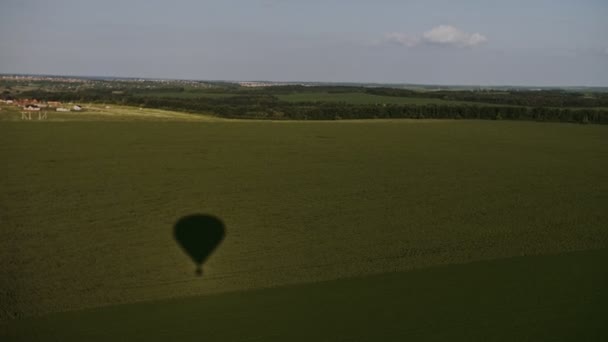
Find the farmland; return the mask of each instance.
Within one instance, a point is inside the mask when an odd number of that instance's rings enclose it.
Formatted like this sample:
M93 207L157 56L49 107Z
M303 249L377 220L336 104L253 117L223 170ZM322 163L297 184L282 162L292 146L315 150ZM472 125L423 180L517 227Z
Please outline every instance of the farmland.
M474 102L456 101L447 101L435 98L415 97L403 97L385 96L362 93L339 93L317 92L297 92L295 93L282 95L276 95L280 100L297 103L298 102L342 102L352 104L413 104L417 105L436 104L438 105L443 104L461 105L465 104L470 105L475 104Z
M364 85L300 84L247 87L237 83L169 80L105 80L50 78L12 78L8 76L0 79L0 99L55 101L79 103L92 103L98 106L134 106L148 109L174 111L235 119L302 120L385 119L469 119L535 121L608 124L608 95L601 89L578 92L583 90L499 88L418 90Z
M173 338L183 341L205 341L247 340L252 336L265 341L298 341L351 339L373 341L401 341L407 339L427 341L443 341L447 339L496 340L550 340L561 341L584 340L602 340L607 334L608 297L605 292L608 275L604 266L608 255L606 249L546 256L521 257L372 276L208 296L172 299L106 307L83 311L61 313L15 321L5 327L8 339L22 340L103 341L117 337L129 340L162 341Z
M431 104L472 105L476 104L475 102L457 101L448 101L436 98L426 97L405 97L385 96L363 93L365 92L334 92L297 91L289 93L270 93L276 95L278 100L293 103L312 103L317 102L330 103L367 104L415 104L420 105ZM137 95L142 96L148 96L185 99L210 98L220 99L238 96L253 95L257 95L267 92L256 90L242 91L236 92L213 92L202 90L188 90L184 91L168 91L142 92Z
M608 0L515 2L503 1L281 1L277 0L139 1L0 1L0 342L39 341L76 342L134 341L219 342L459 342L608 342L608 38Z
M207 114L191 115L186 113L157 109L148 109L144 110L136 107L115 105L109 106L88 103L83 105L84 111L57 112L53 108L47 109L42 109L40 112L45 115L44 121L82 121L95 122L102 121L106 122L111 121L126 121L130 122L151 121L184 121L191 122L222 121L222 119ZM0 105L0 121L23 121L22 114L23 110L16 106ZM40 121L38 112L29 113L32 121Z
M0 336L28 339L43 335L58 340L102 340L112 336L129 336L157 326L164 331L182 331L184 339L194 339L199 331L211 340L238 340L253 335L265 340L320 339L324 337L357 336L363 339L398 340L407 336L438 340L450 336L503 339L543 339L578 336L598 339L606 334L601 317L605 317L607 276L605 266L608 244L608 174L608 127L600 125L468 120L385 120L336 122L191 120L132 120L110 123L105 115L89 122L0 122L0 157L6 164L0 171L0 290ZM193 264L172 238L171 228L179 218L195 213L208 213L223 220L227 238L204 266L204 276L195 277ZM298 334L293 322L311 318L320 331ZM231 329L234 323L249 327L248 331ZM149 111L123 107L124 113ZM359 332L364 323L378 328ZM146 338L163 338L152 330ZM504 323L512 328L498 335ZM480 324L476 332L466 328Z

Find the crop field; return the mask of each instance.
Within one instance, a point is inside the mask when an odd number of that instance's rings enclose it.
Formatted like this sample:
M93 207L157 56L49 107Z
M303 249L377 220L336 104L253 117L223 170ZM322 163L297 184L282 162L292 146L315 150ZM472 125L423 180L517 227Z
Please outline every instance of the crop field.
M167 97L176 98L196 99L197 98L223 98L230 97L238 95L234 93L222 93L212 92L197 90L188 90L186 91L156 91L152 93L143 93L147 96Z
M183 341L247 341L253 339L268 341L354 340L361 341L400 341L413 339L419 341L472 340L517 341L601 341L607 336L608 296L605 291L608 275L605 266L608 249L543 256L529 256L379 275L207 296L161 300L61 313L12 321L4 326L7 340L106 341L110 339L161 341L172 339Z
M290 102L339 102L362 105L363 104L401 104L425 105L429 104L460 105L480 105L479 103L462 101L450 101L434 98L406 97L385 96L354 92L352 93L340 93L318 92L301 92L292 94L276 95L280 100Z
M425 120L386 120L330 122L214 120L203 116L200 122L146 120L111 122L99 117L97 121L31 122L0 121L0 308L0 340L97 340L122 339L166 340L170 336L181 336L180 340L311 340L348 338L366 340L444 340L456 337L466 340L603 340L606 336L608 272L608 126L498 121ZM181 217L198 213L213 215L225 224L226 237L204 265L202 277L195 276L195 265L173 239L173 226Z
M279 100L289 102L336 102L361 105L372 104L424 105L431 104L458 105L480 105L480 103L463 101L447 101L442 99L418 97L405 97L387 96L368 94L361 92L307 92L296 92L288 94L280 93L274 94ZM224 98L250 94L253 95L261 93L261 90L251 90L247 93L222 93L210 92L203 90L180 91L156 91L152 93L142 93L141 96L147 96L166 97L186 99L207 98Z
M146 108L146 109L129 106L93 104L80 104L84 107L82 111L58 112L53 108L49 109L41 109L40 112L30 112L31 121L39 121L39 113L46 113L46 117L42 121L90 121L94 122L103 121L127 121L131 122L144 121L186 121L190 122L203 121L222 121L222 119L209 115L200 114L194 115L180 112L157 109ZM23 121L22 116L22 110L18 107L6 105L0 105L0 121Z

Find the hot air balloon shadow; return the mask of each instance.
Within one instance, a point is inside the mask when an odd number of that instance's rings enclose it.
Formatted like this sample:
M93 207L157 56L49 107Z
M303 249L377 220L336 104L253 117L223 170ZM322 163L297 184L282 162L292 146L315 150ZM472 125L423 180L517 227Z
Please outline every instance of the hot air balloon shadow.
M174 227L174 238L185 252L189 255L196 265L196 275L201 276L203 272L202 267L203 264L223 240L225 236L225 227L221 220L215 217L208 215L197 214L183 217L178 220Z

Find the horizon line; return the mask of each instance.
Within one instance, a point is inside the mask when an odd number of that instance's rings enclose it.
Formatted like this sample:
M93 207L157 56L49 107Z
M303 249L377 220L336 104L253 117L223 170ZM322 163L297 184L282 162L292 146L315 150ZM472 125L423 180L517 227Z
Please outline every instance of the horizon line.
M123 80L135 79L155 81L179 81L202 82L208 82L231 83L236 84L244 82L275 83L288 85L307 84L341 84L364 85L380 85L411 86L434 87L469 87L492 88L552 88L556 89L569 88L608 88L608 85L534 85L498 84L452 84L430 83L389 82L367 81L301 81L255 80L217 79L170 78L161 77L123 76L95 75L87 75L40 73L12 73L0 72L0 76L35 76L65 78L96 79L112 79Z

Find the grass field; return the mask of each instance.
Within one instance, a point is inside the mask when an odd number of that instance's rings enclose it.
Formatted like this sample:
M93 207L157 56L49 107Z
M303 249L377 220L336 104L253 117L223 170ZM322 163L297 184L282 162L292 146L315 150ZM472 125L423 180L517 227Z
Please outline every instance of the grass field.
M283 101L292 102L341 102L353 104L414 104L418 105L435 104L458 105L485 105L476 102L456 101L450 101L434 98L402 97L373 95L360 92L340 93L318 92L298 92L290 94L276 94L275 96ZM237 93L213 93L202 91L187 91L181 92L168 91L164 92L145 93L146 96L151 96L181 98L221 98L239 96ZM256 90L250 90L251 94L256 94Z
M608 126L514 122L377 120L350 122L0 122L0 157L6 164L0 170L0 307L2 335L27 339L40 332L61 340L91 340L136 334L151 337L170 333L206 332L193 322L210 319L216 340L283 339L296 336L295 324L313 324L301 338L321 339L325 336L359 336L389 340L408 335L442 339L440 326L475 340L504 326L530 340L579 332L584 336L607 336L596 313L605 309L604 300L606 251L565 253L608 248ZM194 265L172 239L172 226L181 216L203 212L219 217L226 225L227 237L205 265L203 278L194 276ZM481 320L488 309L496 314L495 319ZM337 314L342 325L329 325ZM409 322L401 330L399 318ZM88 310L58 314L67 310Z
M608 334L608 270L605 266L608 249L556 255L514 258L430 268L422 270L242 292L121 305L81 311L54 314L0 324L6 339L17 341L49 340L66 341L106 341L112 339L135 341L248 341L252 340L269 341L402 341L406 340L427 341L463 340L470 341L602 341Z
M188 98L186 99L195 98L222 98L229 97L238 96L238 94L232 93L222 93L212 92L197 90L191 90L182 92L176 91L157 91L149 93L144 93L136 94L134 95L147 96L163 97L180 98Z
M412 105L410 104L421 105L433 104L442 105L474 105L478 106L483 104L474 102L458 101L450 101L434 98L402 97L388 96L384 96L362 93L339 93L317 92L302 92L292 94L276 95L280 100L290 102L341 102L353 104L395 104Z
M190 122L195 121L221 121L226 120L207 114L192 114L158 109L144 108L140 108L129 106L93 104L82 104L84 111L56 112L54 108L46 109L39 111L46 114L45 120L39 120L39 112L32 112L31 115L31 121L90 121L94 122L103 121L127 121L131 122L144 121L186 121ZM21 108L10 105L0 105L0 121L22 121Z

